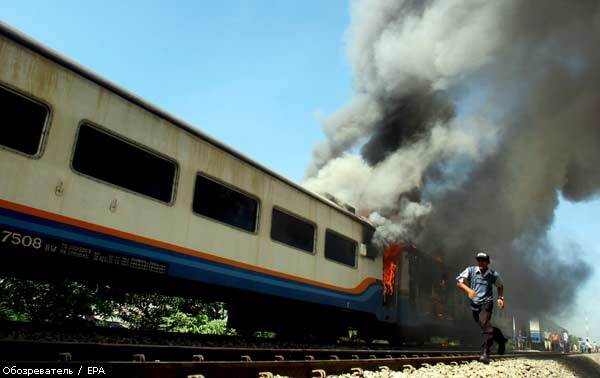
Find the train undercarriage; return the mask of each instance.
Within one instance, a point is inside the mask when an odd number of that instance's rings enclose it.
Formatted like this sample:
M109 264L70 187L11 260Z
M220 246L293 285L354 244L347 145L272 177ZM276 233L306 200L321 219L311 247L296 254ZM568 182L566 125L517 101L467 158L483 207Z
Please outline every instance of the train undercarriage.
M20 251L13 253L9 250L2 251L1 273L34 280L58 280L69 279L109 285L113 287L136 292L157 293L182 297L191 297L226 303L228 312L228 327L236 330L239 335L249 336L262 331L273 332L278 339L318 343L334 343L342 338L350 341L370 343L374 340L384 340L392 344L422 346L432 342L445 343L457 342L461 345L475 345L478 334L469 317L468 307L461 302L454 285L448 285L442 262L420 254L414 249L396 254L393 278L384 272L385 290L383 305L397 310L396 321L392 323L379 320L373 314L346 310L334 307L270 296L178 279L168 276L135 271L117 266L104 267L90 262L65 256L48 256Z

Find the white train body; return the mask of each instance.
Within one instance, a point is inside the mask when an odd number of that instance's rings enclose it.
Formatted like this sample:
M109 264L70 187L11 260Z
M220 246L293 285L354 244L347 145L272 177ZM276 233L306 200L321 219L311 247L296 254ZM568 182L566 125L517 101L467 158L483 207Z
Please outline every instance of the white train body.
M80 261L93 269L105 269L108 273L113 265L210 285L369 313L383 318L381 279L383 262L380 256L366 256L364 252L372 226L363 219L340 206L304 189L168 114L7 27L0 24L0 89L6 96L17 95L46 107L48 115L38 151L32 155L0 144L0 230L6 238L0 245L3 250L28 256L27 263L35 264L38 257L47 262L56 254L56 258ZM174 165L175 171L171 196L168 201L162 201L78 171L73 164L79 131L85 126L106 134ZM245 230L193 212L196 180L199 174L256 201L258 208L255 230ZM305 251L272 239L272 220L274 207L315 227L313 251ZM356 243L354 264L340 263L324 256L327 229ZM2 133L11 133L19 124L2 124ZM148 165L135 174L154 175L154 168ZM114 152L107 150L95 157L99 163ZM34 249L30 240L41 240L42 248Z

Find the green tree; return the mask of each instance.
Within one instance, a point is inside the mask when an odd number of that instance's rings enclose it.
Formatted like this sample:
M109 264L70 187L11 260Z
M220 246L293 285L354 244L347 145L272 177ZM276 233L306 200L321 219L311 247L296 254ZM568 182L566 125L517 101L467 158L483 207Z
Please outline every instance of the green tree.
M232 329L227 329L226 319L211 319L205 314L199 314L193 315L181 312L179 312L163 318L160 329L171 332L198 333L203 334L213 334L218 335L233 334L235 333Z
M41 323L89 325L102 323L102 319L119 321L129 328L144 330L163 330L173 332L224 334L233 332L226 328L226 312L223 302L205 302L197 298L178 297L155 293L128 292L121 289L114 289L107 285L78 282L69 280L48 282L40 282L9 277L11 278L0 278L0 319Z
M48 322L60 324L65 323L79 323L83 324L94 322L94 315L104 315L111 310L112 305L109 298L109 287L97 285L84 285L80 283L68 280L57 282L39 282L14 278L2 278L0 282L0 317L5 319L27 321L38 323Z

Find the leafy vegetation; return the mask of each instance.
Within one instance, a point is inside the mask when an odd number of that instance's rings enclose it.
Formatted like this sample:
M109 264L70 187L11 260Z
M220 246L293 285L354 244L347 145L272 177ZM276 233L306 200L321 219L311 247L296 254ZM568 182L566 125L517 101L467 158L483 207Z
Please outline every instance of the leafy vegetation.
M109 286L72 281L40 282L15 278L0 278L0 319L6 320L56 324L112 326L116 325L139 330L162 330L172 332L215 334L232 334L236 332L226 327L227 314L223 304L218 302L204 302L194 298L175 297L157 293L132 293L114 289Z
M224 334L231 335L236 332L226 328L226 319L211 319L205 314L200 314L192 315L182 312L178 312L174 314L163 318L163 323L158 327L161 329L173 332L194 333L209 334L222 335Z

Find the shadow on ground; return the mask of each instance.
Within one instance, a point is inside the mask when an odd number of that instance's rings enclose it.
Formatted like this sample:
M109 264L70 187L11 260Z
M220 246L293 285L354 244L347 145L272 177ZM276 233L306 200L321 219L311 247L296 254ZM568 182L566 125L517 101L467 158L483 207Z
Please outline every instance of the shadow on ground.
M585 355L579 354L577 355L573 355L563 356L559 359L556 360L570 370L576 375L583 378L593 377L595 378L600 377L600 354Z

